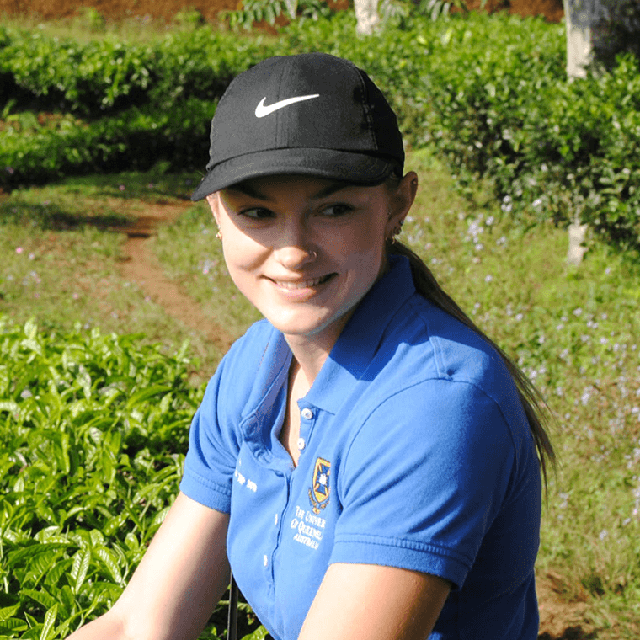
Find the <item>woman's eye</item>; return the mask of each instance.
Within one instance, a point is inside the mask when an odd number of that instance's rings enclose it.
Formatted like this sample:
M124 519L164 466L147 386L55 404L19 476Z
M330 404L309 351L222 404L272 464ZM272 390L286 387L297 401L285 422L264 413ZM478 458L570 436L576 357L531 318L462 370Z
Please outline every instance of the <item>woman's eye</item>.
M257 220L264 219L274 216L270 210L263 208L257 207L243 210L239 212L239 215L244 216L248 218Z
M353 211L353 207L349 205L343 204L335 204L327 207L322 210L322 214L326 216L333 217L337 217L345 215Z

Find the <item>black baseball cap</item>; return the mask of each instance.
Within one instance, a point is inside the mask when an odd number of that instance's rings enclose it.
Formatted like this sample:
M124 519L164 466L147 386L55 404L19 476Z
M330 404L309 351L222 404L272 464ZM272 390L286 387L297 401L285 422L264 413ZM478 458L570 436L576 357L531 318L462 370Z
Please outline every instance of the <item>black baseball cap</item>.
M395 168L401 175L404 162L403 143L396 116L383 95L367 74L349 61L323 53L316 52L289 56L282 56L265 59L233 80L219 102L211 126L210 162L206 165L207 173L193 194L191 200L199 200L218 190L250 178L276 174L304 174L365 185L381 184Z

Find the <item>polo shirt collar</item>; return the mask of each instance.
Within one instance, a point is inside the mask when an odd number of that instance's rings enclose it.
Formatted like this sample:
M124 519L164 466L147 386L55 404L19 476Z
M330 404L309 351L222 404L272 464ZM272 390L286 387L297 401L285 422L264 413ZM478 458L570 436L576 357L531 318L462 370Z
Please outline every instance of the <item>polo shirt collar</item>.
M384 333L399 309L415 292L409 260L405 256L390 255L389 260L390 269L380 280L376 282L360 303L340 335L307 395L301 401L335 414L370 364L380 345Z

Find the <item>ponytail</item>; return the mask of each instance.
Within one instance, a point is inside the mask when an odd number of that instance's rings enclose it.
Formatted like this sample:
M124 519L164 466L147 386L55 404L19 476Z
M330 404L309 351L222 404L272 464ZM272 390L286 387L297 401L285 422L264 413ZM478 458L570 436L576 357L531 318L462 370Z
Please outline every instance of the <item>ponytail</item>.
M444 311L458 320L478 334L494 348L502 358L507 369L515 381L519 396L531 429L532 435L534 439L545 484L545 491L548 491L547 476L547 465L550 461L555 470L556 458L551 442L545 429L545 420L546 406L541 395L526 376L491 339L486 336L461 309L453 299L442 289L429 269L417 254L401 243L388 241L387 246L388 253L405 256L409 260L415 287L418 293Z

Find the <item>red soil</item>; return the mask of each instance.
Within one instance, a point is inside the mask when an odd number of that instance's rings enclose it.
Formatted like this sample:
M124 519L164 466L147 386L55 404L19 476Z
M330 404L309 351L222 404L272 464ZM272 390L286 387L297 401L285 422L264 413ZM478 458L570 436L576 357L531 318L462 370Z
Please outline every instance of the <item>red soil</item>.
M114 20L138 16L147 16L169 20L177 13L186 9L194 9L199 11L207 21L213 21L220 10L232 10L241 5L241 0L22 0L0 0L0 14L31 16L47 20L61 18L69 18L75 16L81 8L93 7L107 19ZM485 10L492 11L507 9L512 13L524 16L542 15L551 22L559 22L563 17L563 0L487 0ZM345 9L349 8L349 0L330 0L337 9ZM467 4L470 9L480 9L483 0L468 0Z

